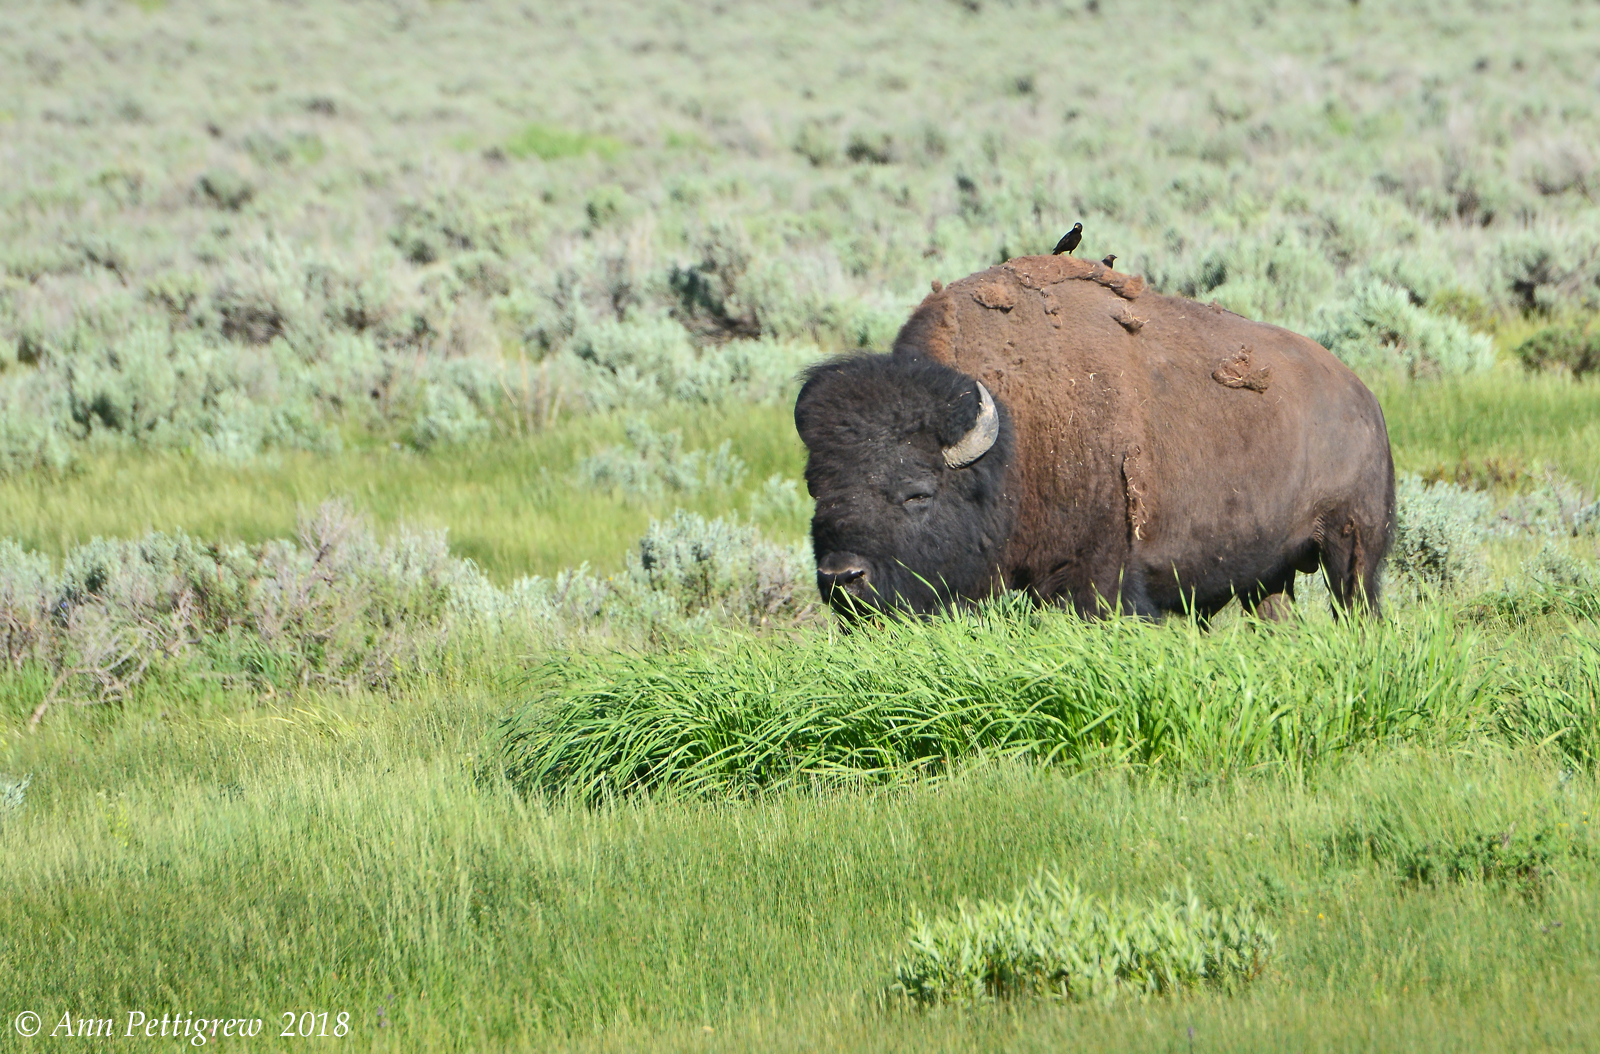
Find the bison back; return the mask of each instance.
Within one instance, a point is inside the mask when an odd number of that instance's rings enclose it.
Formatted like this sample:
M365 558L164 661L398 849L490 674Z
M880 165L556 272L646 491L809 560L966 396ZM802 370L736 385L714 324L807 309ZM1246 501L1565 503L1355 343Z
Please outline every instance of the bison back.
M1306 562L1330 532L1366 532L1366 550L1386 550L1392 518L1393 472L1383 414L1369 389L1325 348L1298 334L1195 301L1149 293L1137 277L1067 257L1024 257L960 280L926 298L896 339L896 355L927 355L980 379L1009 406L1016 424L1017 450L1009 486L1019 497L1019 527L1006 558L1013 583L1047 593L1090 589L1109 596L1130 571L1147 578L1158 608L1187 594L1221 599Z

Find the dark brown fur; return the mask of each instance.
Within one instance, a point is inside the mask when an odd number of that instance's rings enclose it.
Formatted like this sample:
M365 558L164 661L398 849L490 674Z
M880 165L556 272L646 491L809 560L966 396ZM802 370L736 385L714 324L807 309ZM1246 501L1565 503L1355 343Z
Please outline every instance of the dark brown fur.
M1144 615L1191 609L1206 617L1235 596L1266 613L1282 610L1275 594L1292 594L1294 574L1325 567L1336 602L1345 609L1377 601L1377 571L1393 534L1393 464L1381 408L1364 384L1329 352L1305 337L1210 306L1144 291L1142 279L1068 257L1023 257L948 285L926 297L895 340L897 358L929 357L981 380L1010 411L1016 438L1006 489L1017 503L1017 524L1001 556L999 575L1009 586L1092 613L1107 603Z

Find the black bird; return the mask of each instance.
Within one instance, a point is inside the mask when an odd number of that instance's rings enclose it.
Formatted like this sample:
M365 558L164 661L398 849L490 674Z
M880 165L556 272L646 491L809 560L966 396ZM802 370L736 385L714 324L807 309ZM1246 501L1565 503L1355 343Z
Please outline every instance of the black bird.
M1115 254L1108 254L1101 262L1107 268L1113 268L1114 262L1117 258Z
M1079 244L1082 238L1083 224L1079 222L1074 224L1073 228L1063 236L1054 249L1051 255L1057 255L1065 253L1070 254Z

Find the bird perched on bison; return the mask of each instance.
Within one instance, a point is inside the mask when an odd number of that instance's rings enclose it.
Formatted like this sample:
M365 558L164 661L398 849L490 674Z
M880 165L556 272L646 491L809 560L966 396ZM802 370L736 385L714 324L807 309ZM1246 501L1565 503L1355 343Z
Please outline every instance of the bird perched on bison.
M1109 268L1113 267L1114 263L1117 258L1116 254L1109 254L1100 261L1105 267Z
M1386 427L1377 400L1353 373L1321 346L1302 336L1193 301L1146 292L1141 278L1069 257L1023 257L945 286L927 297L900 331L891 353L839 357L812 368L796 401L795 424L808 450L806 484L816 503L812 531L820 592L842 614L889 608L923 614L1015 589L1091 616L1110 610L1148 617L1189 610L1207 619L1235 597L1268 618L1284 613L1298 573L1326 572L1337 612L1377 607L1379 568L1393 531L1394 475Z
M1077 247L1081 241L1083 232L1083 226L1081 222L1076 222L1072 228L1060 240L1052 251L1052 255L1071 254Z

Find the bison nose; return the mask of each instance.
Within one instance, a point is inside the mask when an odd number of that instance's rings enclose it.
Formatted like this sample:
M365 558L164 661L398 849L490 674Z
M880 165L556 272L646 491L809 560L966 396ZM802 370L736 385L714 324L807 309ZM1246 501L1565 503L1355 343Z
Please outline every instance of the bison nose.
M834 553L827 556L818 564L818 577L822 590L825 594L835 588L848 588L853 592L859 591L870 582L870 573L865 561L853 554Z

